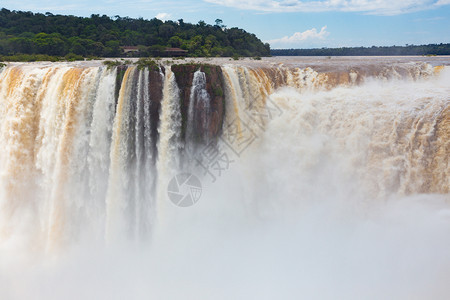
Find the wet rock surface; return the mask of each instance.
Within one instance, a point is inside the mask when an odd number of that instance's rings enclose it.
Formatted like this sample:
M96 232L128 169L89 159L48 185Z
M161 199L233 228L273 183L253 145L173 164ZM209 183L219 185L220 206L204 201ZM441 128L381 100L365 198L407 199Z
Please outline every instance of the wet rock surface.
M199 70L205 73L206 79L206 91L210 99L209 107L205 107L204 102L196 102L194 109L197 117L194 121L194 134L197 138L197 141L203 141L218 137L221 131L225 111L223 85L223 76L221 67L219 66L200 64L184 64L182 65L173 65L171 68L175 75L178 86L180 90L180 95L182 122L182 138L186 139L186 129L188 114L191 98L191 91L195 72ZM204 125L206 121L207 126Z

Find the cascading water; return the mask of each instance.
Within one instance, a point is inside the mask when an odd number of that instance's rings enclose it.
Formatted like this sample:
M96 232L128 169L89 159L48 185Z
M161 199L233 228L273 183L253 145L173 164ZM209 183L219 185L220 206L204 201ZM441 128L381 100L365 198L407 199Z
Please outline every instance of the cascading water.
M156 206L156 210L158 214L157 218L164 219L164 215L168 202L166 188L170 178L174 176L176 171L180 165L180 153L181 143L180 139L181 123L180 107L179 90L176 83L174 74L168 69L164 80L163 95L161 110L161 123L158 129L160 136L158 147L157 174L158 178Z
M194 73L193 80L191 90L190 92L189 105L187 117L186 134L186 139L188 143L187 147L194 147L195 142L204 137L198 137L195 135L199 132L207 132L208 128L208 119L210 112L210 97L206 89L206 76L204 72L198 70ZM203 142L208 142L208 136L205 136L207 140ZM201 124L198 124L199 120L202 121ZM195 128L199 126L199 129Z
M122 66L110 69L102 66L64 63L44 64L11 64L0 71L0 299L92 298L96 295L110 299L154 297L176 299L323 298L443 298L449 293L450 175L450 67L434 67L425 63L408 62L394 64L354 65L348 69L319 65L310 67L224 64L219 67L203 66L161 66L159 70ZM198 203L188 207L178 207L167 190L172 179L189 180L190 175L200 180ZM179 194L195 192L180 186ZM92 280L85 280L83 274L89 272L93 274ZM112 266L122 272L110 272Z

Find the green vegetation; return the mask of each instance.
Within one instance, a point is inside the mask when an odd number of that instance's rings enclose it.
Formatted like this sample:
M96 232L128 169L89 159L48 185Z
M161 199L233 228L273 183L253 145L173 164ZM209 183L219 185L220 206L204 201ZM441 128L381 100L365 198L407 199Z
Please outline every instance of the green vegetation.
M240 56L248 57L257 56L266 56L270 54L270 44L263 44L255 35L238 28L226 28L221 19L216 20L215 25L210 25L201 20L196 24L185 23L182 18L176 22L172 21L162 21L156 18L149 20L115 16L111 17L104 15L92 15L88 18L72 16L54 15L48 12L44 14L19 11L11 11L4 8L0 10L0 55L7 56L11 60L27 61L44 60L56 61L61 60L75 60L81 57L120 57L124 56L153 57L167 56L166 48L180 48L188 51L186 55L191 57ZM122 46L131 46L138 47L131 52L124 53Z
M159 64L154 60L150 58L141 58L134 64L136 64L138 69L141 70L147 68L152 71L158 71L159 69Z
M386 56L409 55L424 55L428 56L439 55L450 55L450 44L444 44L416 45L396 46L386 47L378 47L374 46L370 47L355 47L331 48L309 49L279 49L271 50L271 54L277 56Z
M220 86L216 85L217 86L213 86L213 92L215 97L223 97L224 95L223 90Z
M5 56L0 54L0 61L11 62L25 62L46 61L52 62L63 61L78 61L87 60L100 59L99 57L91 56L84 58L83 56L71 53L70 53L62 57L60 56L53 56L45 54L18 54Z
M123 61L117 60L112 61L110 60L105 60L107 61L103 61L103 64L108 67L106 68L109 69L120 66L126 66L126 65Z
M0 55L0 61L9 62L25 62L44 61L48 61L53 62L60 61L64 61L65 59L64 57L52 56L44 54L14 54L16 55L12 55L6 56Z
M155 60L151 58L140 58L139 60L133 63L131 60L118 59L114 60L107 60L103 61L103 64L109 69L116 67L121 67L122 71L124 72L128 66L132 64L136 65L139 70L143 70L143 69L147 68L151 71L158 71L159 69L160 64Z
M83 56L72 53L67 54L64 58L65 60L70 61L77 61L84 60L84 57Z

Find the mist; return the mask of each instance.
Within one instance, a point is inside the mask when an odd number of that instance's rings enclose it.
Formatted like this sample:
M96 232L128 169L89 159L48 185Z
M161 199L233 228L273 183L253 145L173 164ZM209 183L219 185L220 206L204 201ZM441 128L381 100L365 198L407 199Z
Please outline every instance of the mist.
M53 174L36 176L34 180L39 183L28 188L35 202L46 200L45 183L58 185L70 205L60 210L74 209L61 221L60 215L45 212L46 206L23 205L20 210L11 208L22 192L11 198L11 191L3 187L1 205L15 212L0 229L0 267L0 299L384 299L446 299L450 291L450 213L448 187L448 115L450 88L448 67L435 76L431 73L419 78L366 78L362 84L343 84L330 88L317 87L320 75L309 70L292 72L303 82L274 88L263 81L276 80L263 71L237 66L224 66L227 107L223 133L218 143L218 151L227 155L229 164L213 177L197 165L176 163L184 159L179 153L180 114L176 105L180 100L173 73L166 71L164 86L165 95L162 104L158 160L141 179L129 165L130 142L118 118L128 118L127 103L114 116L98 114L111 102L112 73L91 68L81 80L97 80L96 91L92 86L84 90L91 100L84 108L93 116L86 124L102 123L91 130L100 138L104 132L112 131L111 138L88 140L82 126L73 139L79 148L94 147L86 168L69 169L66 182ZM201 181L201 196L192 206L184 207L175 205L168 192L168 185L173 176L186 172L194 174ZM156 195L156 202L146 207L137 195L151 172L157 172L156 185L147 188L144 198ZM229 138L237 123L246 145L238 149L230 147ZM129 70L121 89L128 90L143 79ZM3 154L1 168L5 174L16 144L5 138L10 156ZM262 107L247 105L259 101L272 108L271 116L253 113ZM41 160L37 170L52 170L51 157ZM79 192L85 182L99 189ZM43 138L58 153L62 150ZM70 159L76 160L83 156L80 151ZM88 172L95 173L95 177L83 178ZM103 157L106 148L113 155ZM59 68L54 74L68 72ZM126 92L118 101L126 101ZM23 174L15 170L10 176ZM2 111L5 121L10 116Z

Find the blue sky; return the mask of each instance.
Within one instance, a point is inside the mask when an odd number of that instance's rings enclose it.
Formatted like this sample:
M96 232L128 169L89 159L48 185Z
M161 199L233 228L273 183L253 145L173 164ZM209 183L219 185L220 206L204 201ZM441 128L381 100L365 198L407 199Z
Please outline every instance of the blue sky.
M95 14L117 15L150 19L154 17L173 20L183 19L187 22L196 23L201 19L212 25L219 17L227 27L239 27L257 35L260 39L271 44L271 48L305 48L355 46L373 46L439 43L450 43L450 0L277 0L172 0L164 1L142 0L127 1L117 0L2 0L0 6L12 10L23 10L37 12L51 12L55 14L68 14L80 16L88 16Z

